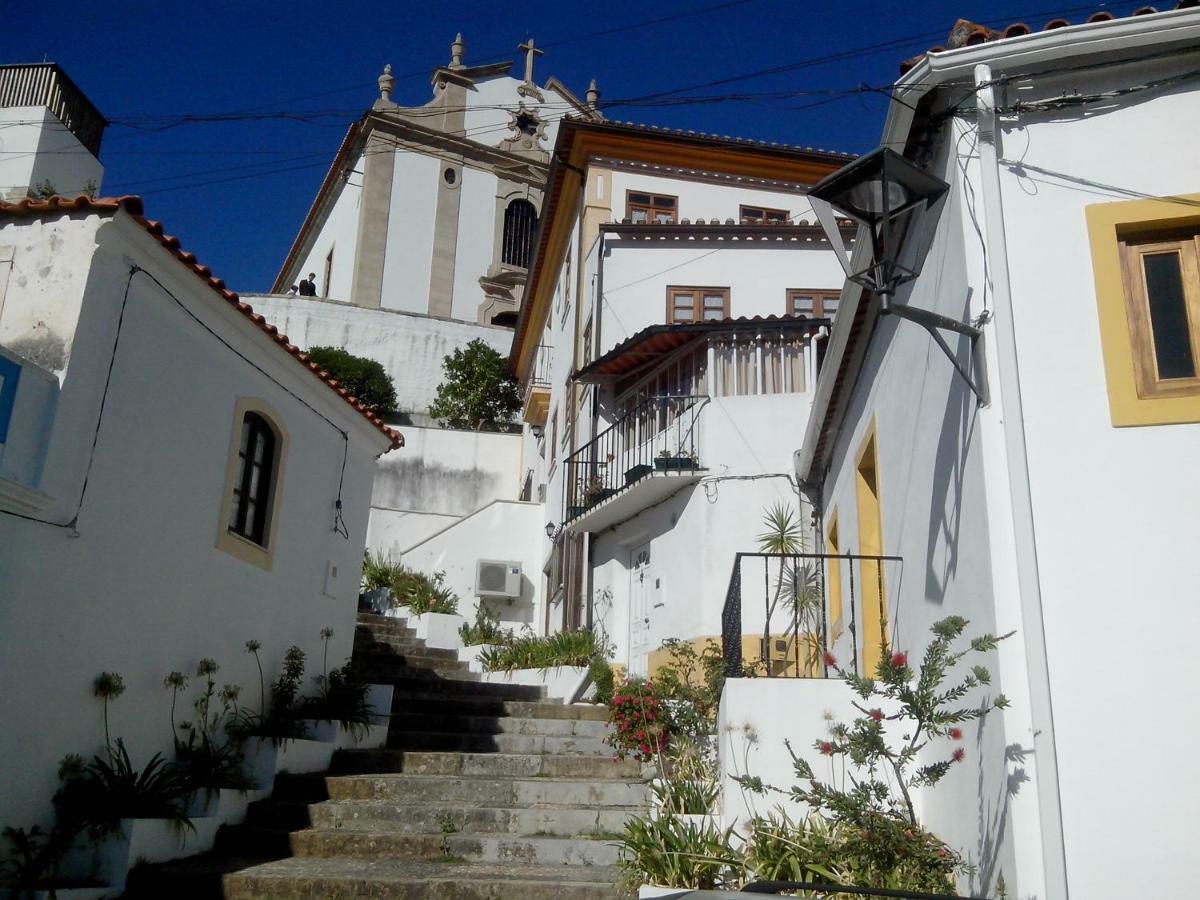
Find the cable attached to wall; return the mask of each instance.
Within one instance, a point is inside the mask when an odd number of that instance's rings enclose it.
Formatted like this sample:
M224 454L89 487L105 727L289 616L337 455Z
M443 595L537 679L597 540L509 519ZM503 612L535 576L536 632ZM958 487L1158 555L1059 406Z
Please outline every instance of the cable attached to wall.
M145 275L191 319L235 355L334 429L343 439L343 455L339 477L333 526L332 530L346 540L350 537L343 515L343 493L345 472L348 459L348 433L296 393L227 341L193 312L159 280L150 272L135 264L130 268L117 321L117 325L82 486L74 515L68 523L59 523L1 509L0 514L57 528L69 529L74 537L80 536L77 525L85 500L118 351L132 280L139 273Z

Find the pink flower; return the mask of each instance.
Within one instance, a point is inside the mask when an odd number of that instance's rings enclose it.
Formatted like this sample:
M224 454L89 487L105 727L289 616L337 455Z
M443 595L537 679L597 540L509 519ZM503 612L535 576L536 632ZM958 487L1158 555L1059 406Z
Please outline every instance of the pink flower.
M891 657L891 664L897 668L907 666L907 652L894 652Z
M880 709L877 708L870 710L869 715L872 720L876 722L880 722L884 720L884 715Z
M833 745L829 742L821 742L819 745L820 754L825 755L832 755L833 751Z
M825 651L823 655L823 662L828 667L837 667L837 659L831 652Z
M957 727L950 728L948 733L949 737L953 740L958 741L962 739L963 733L961 729Z
M961 748L956 748L952 756L954 762L962 762L965 758L965 749Z

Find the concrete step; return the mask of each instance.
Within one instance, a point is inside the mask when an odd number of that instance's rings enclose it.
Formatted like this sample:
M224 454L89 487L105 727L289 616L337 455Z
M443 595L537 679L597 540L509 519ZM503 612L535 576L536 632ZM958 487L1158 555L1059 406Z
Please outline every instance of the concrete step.
M541 686L474 681L463 677L442 678L433 673L409 669L402 672L378 672L379 683L392 684L396 690L393 703L395 707L397 696L417 694L426 695L433 694L452 698L456 701L462 697L533 701L542 700L545 696L545 688Z
M478 734L500 734L558 736L573 736L603 738L610 730L607 722L583 719L549 718L513 716L464 715L428 713L410 714L406 711L402 713L393 712L390 721L390 732L448 732Z
M323 802L309 806L309 815L313 828L320 830L387 832L409 834L468 833L497 833L530 836L610 836L621 831L629 818L639 813L638 809L521 808L491 807L446 803L413 803L400 800L373 801L352 800Z
M480 682L481 676L470 671L465 664L431 661L411 661L398 659L388 660L377 659L361 663L356 662L355 673L362 680L372 683L394 683L398 681L455 681L461 684L471 684Z
M381 800L421 803L439 802L497 807L571 807L596 808L645 806L648 802L648 785L639 781L593 780L557 778L476 777L393 774L330 777L321 779L320 791L330 800Z
M275 856L258 858L246 855L227 856L216 853L208 853L160 864L135 866L130 872L123 898L129 900L223 900L222 878L227 874L243 870L280 857Z
M343 750L334 756L330 774L392 773L500 777L557 777L583 779L641 779L641 764L633 760L616 760L610 757L566 755L440 752L417 752L382 749L378 750Z
M399 832L324 830L311 829L290 834L291 846L295 856L364 859L460 860L489 863L517 863L528 866L616 866L618 859L618 846L613 840L566 837L534 837L503 835L455 833L419 834Z
M309 900L316 897L334 899L369 897L390 900L495 900L499 898L520 898L524 900L611 900L619 872L609 867L564 866L529 866L516 864L310 858L300 857L265 864L225 876L224 883L226 900Z
M356 658L361 657L379 656L385 658L396 655L420 655L440 660L458 661L458 650L426 647L425 642L410 638L372 638L356 635L354 643L354 651Z
M515 754L589 755L607 757L612 754L612 749L602 738L586 736L552 736L503 733L489 734L426 731L408 732L389 729L387 748L410 751L455 751L469 753L484 753L493 752Z
M393 693L392 714L436 714L474 716L510 716L543 719L564 719L606 722L608 718L608 710L606 706L591 704L566 704L556 701L531 701L509 700L495 697L470 695L448 696L443 693L398 690Z

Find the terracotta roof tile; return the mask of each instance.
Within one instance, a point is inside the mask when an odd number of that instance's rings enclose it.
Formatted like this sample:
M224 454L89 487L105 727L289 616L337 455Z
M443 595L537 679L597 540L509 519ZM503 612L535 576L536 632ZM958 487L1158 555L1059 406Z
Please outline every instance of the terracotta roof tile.
M718 135L687 129L677 129L617 120L607 120L598 124L613 126L660 135L665 135L736 144L742 146L804 152L841 160L853 160L857 158L856 154L833 151L806 146L789 144L725 135Z
M960 18L952 28L945 44L930 48L926 53L939 53L1030 34L1034 30L1024 23L1014 23L1003 29L997 30ZM1152 14L1172 9L1179 10L1200 7L1200 0L1178 0L1173 7L1158 8L1151 6L1143 6L1130 13L1130 17ZM1094 24L1113 20L1117 18L1112 12L1102 10L1091 14L1079 24ZM1046 23L1041 30L1048 31L1070 26L1071 22L1064 18L1055 18ZM921 61L926 54L921 54L900 63L901 74L906 73Z
M161 223L145 218L141 197L133 196L94 199L81 195L69 198L57 196L33 200L28 199L13 203L0 202L0 217L38 217L57 212L92 212L111 214L119 210L125 211L177 259L199 277L224 300L235 308L364 417L390 440L392 450L404 446L403 435L388 426L326 372L311 362L307 356L247 303L240 301L238 294L228 289L222 279L213 276L210 268L199 263L191 252L182 250L179 238L166 234Z

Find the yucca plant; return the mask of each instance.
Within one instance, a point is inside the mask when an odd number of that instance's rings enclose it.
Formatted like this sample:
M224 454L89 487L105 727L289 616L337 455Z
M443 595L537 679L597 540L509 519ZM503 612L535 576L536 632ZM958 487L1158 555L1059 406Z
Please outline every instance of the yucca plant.
M782 810L776 810L763 817L756 817L750 821L745 852L746 866L756 879L778 881L844 883L842 873L837 869L841 828L818 816L812 815L797 823Z
M722 886L727 882L739 883L743 869L741 853L733 846L733 828L720 829L710 820L695 822L682 819L672 813L665 812L649 818L633 818L628 821L618 844L621 853L618 862L626 888L634 889L642 883L675 888L712 889Z
M365 553L360 586L363 592L392 587L397 571L404 568L397 563L393 563L390 558L381 553L373 553L368 549Z
M687 737L679 737L662 756L663 770L659 778L651 783L651 791L661 809L678 814L705 814L711 812L720 792L714 760L704 753L698 744Z
M530 635L519 636L504 644L486 648L480 654L479 659L486 671L492 672L531 668L543 669L559 666L589 666L597 655L604 655L595 634L586 630L560 632L542 637Z

